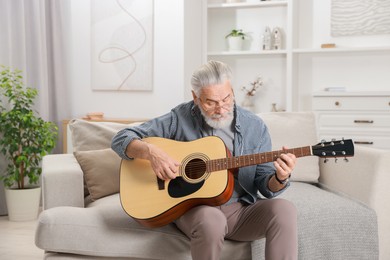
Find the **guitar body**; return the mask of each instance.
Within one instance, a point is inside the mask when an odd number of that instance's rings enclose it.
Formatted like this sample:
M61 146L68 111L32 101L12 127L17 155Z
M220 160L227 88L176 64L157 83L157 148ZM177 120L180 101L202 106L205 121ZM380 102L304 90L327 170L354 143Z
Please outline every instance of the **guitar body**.
M215 206L223 204L229 200L232 194L234 187L234 181L233 174L228 170L222 170L210 174L205 162L211 160L229 157L229 152L221 139L217 137L211 136L188 142L182 142L156 137L151 137L143 139L143 141L154 144L162 149L181 164L177 178L172 180L164 181L158 179L151 167L149 161L140 159L128 160L122 160L120 174L120 198L122 206L125 212L141 224L148 227L157 227L165 225L173 221L182 215L188 210L198 205L206 205Z

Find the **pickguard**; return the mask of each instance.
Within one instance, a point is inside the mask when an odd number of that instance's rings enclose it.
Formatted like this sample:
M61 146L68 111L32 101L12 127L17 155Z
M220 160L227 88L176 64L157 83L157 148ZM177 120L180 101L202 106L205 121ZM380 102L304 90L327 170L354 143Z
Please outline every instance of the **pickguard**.
M199 190L203 185L205 181L204 180L200 182L193 184L187 182L181 177L175 177L177 178L173 179L169 182L168 189L168 193L171 197L176 198L184 197L189 195Z

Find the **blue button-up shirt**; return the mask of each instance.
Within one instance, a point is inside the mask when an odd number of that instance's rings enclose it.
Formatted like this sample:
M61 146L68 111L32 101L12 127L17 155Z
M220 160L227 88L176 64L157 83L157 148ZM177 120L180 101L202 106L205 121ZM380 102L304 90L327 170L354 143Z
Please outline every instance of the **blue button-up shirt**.
M180 141L192 141L204 137L207 131L203 128L204 124L203 117L198 107L191 100L190 102L181 104L174 108L168 113L137 126L125 128L117 133L112 140L112 149L116 152L124 159L129 159L126 154L126 149L129 143L135 139L141 139L147 137L160 137ZM235 118L233 155L237 156L267 152L272 150L271 139L266 125L260 117L236 105L234 111ZM289 182L285 188L277 192L272 192L268 187L269 180L275 171L273 163L265 163L263 164L243 167L238 170L238 180L241 187L245 190L246 194L240 198L244 202L251 204L260 198L260 193L263 197L270 198L277 196L289 186Z

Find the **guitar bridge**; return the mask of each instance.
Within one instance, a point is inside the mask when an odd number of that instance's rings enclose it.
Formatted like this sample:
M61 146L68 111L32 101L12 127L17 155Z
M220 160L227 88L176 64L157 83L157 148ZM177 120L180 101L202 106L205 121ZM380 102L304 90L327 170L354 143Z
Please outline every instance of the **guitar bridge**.
M160 179L161 178L156 177L157 179L158 189L160 190L164 190L165 188L165 181Z

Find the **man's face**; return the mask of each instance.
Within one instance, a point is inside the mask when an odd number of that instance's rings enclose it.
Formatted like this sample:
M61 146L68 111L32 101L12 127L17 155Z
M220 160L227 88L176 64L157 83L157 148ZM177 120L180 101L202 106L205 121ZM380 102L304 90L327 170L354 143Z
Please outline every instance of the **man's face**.
M230 81L226 81L222 84L220 84L204 87L201 91L199 97L198 97L193 93L194 102L198 105L203 116L205 120L208 125L214 128L221 128L230 125L233 120L233 116L234 94L231 86Z

